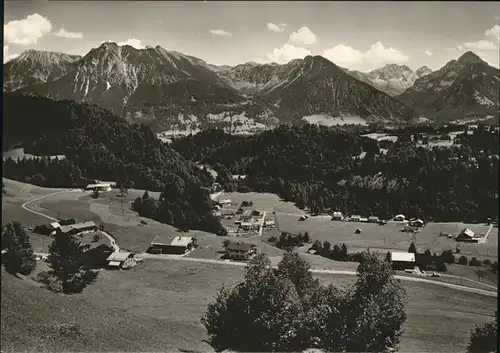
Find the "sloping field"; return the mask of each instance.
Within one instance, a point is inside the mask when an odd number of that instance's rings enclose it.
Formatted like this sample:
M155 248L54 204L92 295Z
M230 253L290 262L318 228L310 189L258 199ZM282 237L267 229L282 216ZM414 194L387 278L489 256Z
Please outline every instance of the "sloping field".
M183 261L159 260L146 260L142 265L127 271L102 271L96 283L85 289L82 294L69 297L51 293L35 286L32 281L16 279L2 271L2 327L2 352L31 350L39 352L84 351L167 351L190 350L207 352L213 349L203 342L206 337L205 330L199 320L222 284L231 285L241 280L243 269L239 267L211 264L190 263ZM496 307L496 298L476 295L422 283L403 282L409 294L408 317L401 347L401 352L464 352L469 336L469 331L477 324L482 324L492 318ZM324 282L339 285L352 282L356 277L320 274L319 278ZM65 335L56 330L57 325L74 324L82 333Z
M424 227L416 234L401 232L401 224L390 223L384 226L370 223L332 221L324 217L311 217L304 221L299 221L299 217L285 214L276 214L276 220L279 230L296 234L307 231L313 240L328 241L333 245L345 243L349 251L368 249L384 252L391 250L400 250L407 251L412 241L416 244L419 251L424 251L429 248L433 252L440 253L445 250L451 249L455 250L457 242L444 236L439 236L440 232L457 234L463 229L467 227L479 234L485 234L490 227L478 224L445 223L430 223ZM482 259L488 258L495 261L498 259L498 228L492 228L486 244L460 243L461 254L471 257L475 256ZM354 234L357 228L362 230L362 234Z

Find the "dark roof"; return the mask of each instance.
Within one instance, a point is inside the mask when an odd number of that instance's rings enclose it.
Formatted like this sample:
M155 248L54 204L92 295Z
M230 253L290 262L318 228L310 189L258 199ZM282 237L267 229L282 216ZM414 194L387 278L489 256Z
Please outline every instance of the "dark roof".
M249 251L256 246L253 244L248 243L230 242L226 247L227 250L247 251Z

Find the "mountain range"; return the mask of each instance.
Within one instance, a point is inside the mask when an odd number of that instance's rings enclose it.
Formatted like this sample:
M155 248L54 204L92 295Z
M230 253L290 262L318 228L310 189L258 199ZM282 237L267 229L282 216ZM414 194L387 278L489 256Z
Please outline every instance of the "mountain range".
M211 65L198 58L173 51L168 51L159 46L140 49L108 42L91 50L83 57L59 53L30 50L4 64L4 90L35 94L58 100L84 101L98 105L132 122L144 123L157 131L174 130L187 130L194 131L208 127L219 127L231 132L259 130L281 123L298 123L310 116L320 115L331 120L348 117L355 117L369 121L400 123L414 121L422 115L432 119L441 117L434 115L435 110L451 112L446 115L459 118L464 114L492 115L494 108L498 109L498 69L490 66L470 52L434 72L424 66L414 72L406 66L391 65L366 73L346 70L320 56L308 56L303 59L295 59L284 65L248 63L232 67ZM444 90L439 90L443 80L455 82Z
M407 89L412 86L417 79L426 75L433 71L426 66L424 66L414 71L405 65L389 64L381 68L373 70L367 73L363 73L355 70L351 71L345 69L350 75L377 88L378 89L392 96L398 95L402 93Z

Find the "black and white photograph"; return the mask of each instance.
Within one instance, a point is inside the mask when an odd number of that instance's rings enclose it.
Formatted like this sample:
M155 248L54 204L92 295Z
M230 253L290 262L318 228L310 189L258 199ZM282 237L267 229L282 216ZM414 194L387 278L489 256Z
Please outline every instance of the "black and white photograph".
M497 353L500 81L500 3L492 1L125 1L5 0L3 34L1 273L1 352L159 352L190 353L303 352Z

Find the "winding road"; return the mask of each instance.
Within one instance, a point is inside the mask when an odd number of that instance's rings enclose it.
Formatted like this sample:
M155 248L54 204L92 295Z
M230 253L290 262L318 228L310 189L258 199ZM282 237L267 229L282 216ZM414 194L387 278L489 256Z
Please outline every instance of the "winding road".
M181 255L158 255L145 253L141 253L137 255L145 259L166 260L172 260L204 263L221 264L235 266L246 267L248 263L223 260L207 259L185 257ZM416 277L396 275L395 278L405 281L419 282L432 284L450 288L462 291L474 293L489 296L497 297L497 291L491 291L459 285ZM22 204L22 208L28 211L52 220L56 221L58 220L34 210L30 209L28 205L36 201L58 194L66 192L74 192L80 190L69 189L44 195L28 201ZM356 275L356 271L348 270L336 270L312 268L311 273L327 274ZM106 234L110 239L112 245L113 243L116 251L120 250L114 239L110 236ZM45 253L35 253L35 255L44 256L49 256ZM495 287L491 286L492 288L496 289Z

